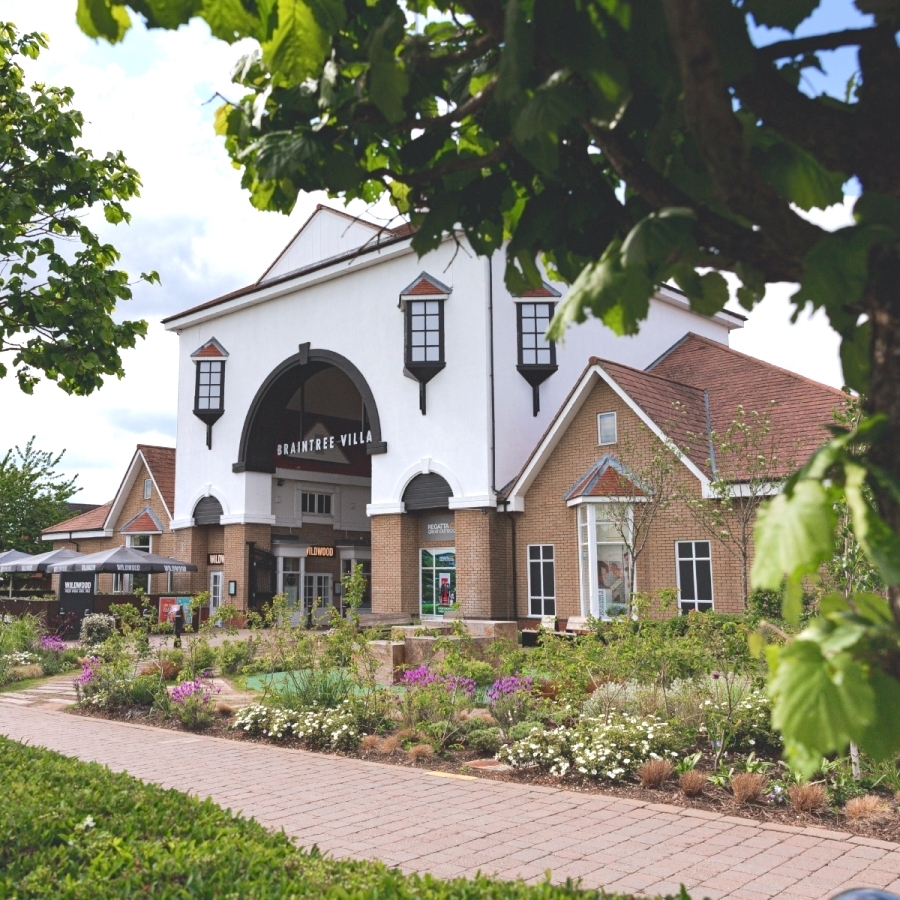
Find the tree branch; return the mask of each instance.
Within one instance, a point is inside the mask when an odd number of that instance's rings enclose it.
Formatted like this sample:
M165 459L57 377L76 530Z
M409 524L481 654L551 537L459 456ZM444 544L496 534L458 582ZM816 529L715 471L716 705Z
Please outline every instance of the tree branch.
M802 262L794 256L788 254L763 231L753 231L719 215L681 191L647 162L644 156L630 140L617 129L610 130L597 123L582 120L581 124L596 145L604 154L610 165L629 187L635 190L655 208L682 207L692 209L697 216L699 240L709 249L721 251L723 264L735 259L743 260L762 273L770 281L799 281L802 275Z
M760 57L769 61L799 56L811 52L832 50L845 46L855 46L875 28L864 28L862 29L849 29L832 33L780 41L758 48L757 52Z
M718 51L705 19L702 0L662 0L670 38L681 71L686 121L704 159L721 200L729 207L770 232L771 236L795 256L803 256L819 237L822 231L793 212L788 202L767 182L760 178L751 165L741 125L734 112L732 99L718 59Z

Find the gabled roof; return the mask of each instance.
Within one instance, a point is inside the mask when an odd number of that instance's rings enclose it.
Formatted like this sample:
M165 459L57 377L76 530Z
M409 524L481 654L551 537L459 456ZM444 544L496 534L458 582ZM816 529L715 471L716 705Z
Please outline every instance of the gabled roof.
M631 478L627 468L611 455L605 455L590 467L569 490L563 498L567 501L586 497L633 498L646 496L645 491Z
M217 339L212 338L207 341L191 355L191 359L216 358L227 358L229 354Z
M47 538L55 534L71 534L77 532L104 530L111 534L116 520L121 512L142 465L146 468L171 520L174 508L175 482L175 448L139 444L114 498L102 506L44 530L41 534Z
M541 287L529 289L516 296L520 298L559 298L561 293L546 282L543 282Z
M644 371L593 357L516 478L498 495L510 500L513 509L524 509L524 496L597 382L605 381L659 439L672 441L682 462L700 480L704 496L708 495L712 474L710 463L710 431L724 432L737 415L738 407L770 415L772 445L778 448L783 466L773 475L784 475L804 460L828 438L833 409L846 402L847 396L842 392L741 353L706 338L689 333Z
M162 533L163 528L157 517L149 506L145 506L142 510L120 529L120 532L124 534L133 534Z
M426 295L439 296L447 296L452 292L452 288L442 283L441 281L425 272L422 272L405 288L400 293L401 297Z
M75 531L87 531L102 530L113 501L108 502L89 511L63 521L43 530L42 535L46 536L58 533L69 533Z
M826 426L832 423L832 410L847 403L848 395L841 391L732 349L702 336L690 332L647 368L651 374L708 391L711 429L723 433L735 419L739 406L762 413L769 412L772 444L779 447L784 463L784 474L806 460L829 436Z

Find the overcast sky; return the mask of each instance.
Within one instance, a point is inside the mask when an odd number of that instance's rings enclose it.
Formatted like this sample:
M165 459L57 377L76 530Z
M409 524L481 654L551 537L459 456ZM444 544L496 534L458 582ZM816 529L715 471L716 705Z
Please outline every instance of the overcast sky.
M35 436L40 449L66 450L61 467L84 488L73 500L98 503L111 499L138 442L174 446L178 338L165 332L159 322L165 316L256 280L324 195L304 195L291 217L254 211L211 123L218 100L207 103L216 91L230 96L229 71L243 49L211 39L204 24L195 23L174 33L132 28L123 44L113 47L84 38L74 23L75 0L0 0L0 16L26 31L41 30L50 36L50 48L28 69L31 79L75 89L75 105L86 117L84 144L98 154L121 149L143 179L142 197L129 205L133 223L114 228L98 222L103 235L123 253L122 266L133 275L154 268L161 274L162 286L137 286L134 300L120 308L121 317L144 317L151 323L148 338L125 355L126 378L111 381L89 398L71 398L51 384L41 383L30 398L20 393L13 377L0 380L0 453ZM732 334L732 347L837 387L841 384L836 338L821 315L805 316L795 325L790 325L792 285L775 285L742 330ZM808 30L825 30L846 14L847 0L830 0ZM850 200L818 217L831 228L849 222ZM852 69L852 57L836 57L837 75L845 79Z

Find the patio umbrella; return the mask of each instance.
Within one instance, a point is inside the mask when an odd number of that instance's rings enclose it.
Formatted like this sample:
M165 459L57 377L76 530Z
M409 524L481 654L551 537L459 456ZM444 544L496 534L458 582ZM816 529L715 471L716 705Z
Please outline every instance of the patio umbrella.
M68 549L58 549L17 560L0 562L0 572L11 572L24 573L47 572L52 564L66 561L84 556L85 555Z
M197 566L190 563L141 551L125 546L122 546L86 555L81 555L76 559L56 562L48 568L52 573L65 572L93 572L145 574L173 572L177 573L197 571Z
M0 566L4 563L11 563L17 561L22 561L31 557L31 555L14 549L0 552ZM9 597L12 598L13 586L13 579L10 577L9 592Z

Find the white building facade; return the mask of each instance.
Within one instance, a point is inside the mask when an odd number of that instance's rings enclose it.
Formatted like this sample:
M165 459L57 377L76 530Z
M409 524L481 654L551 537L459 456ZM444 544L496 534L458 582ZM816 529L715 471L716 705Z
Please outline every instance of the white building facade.
M240 609L258 605L278 590L299 606L340 602L340 575L361 562L369 579L373 612L439 615L455 603L468 615L495 618L510 616L508 515L496 494L516 476L593 356L643 369L690 331L727 345L730 330L741 326L742 317L725 311L710 319L691 312L682 296L666 289L655 297L639 335L622 339L595 319L570 330L563 345L549 346L541 335L563 289L552 285L516 298L504 287L502 261L481 258L449 236L436 251L417 258L408 231L388 232L321 206L256 284L168 318L166 328L179 334L180 350L174 530L181 531L181 549L202 567L195 589L206 589L209 579L227 587L228 599Z

